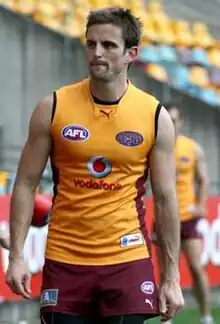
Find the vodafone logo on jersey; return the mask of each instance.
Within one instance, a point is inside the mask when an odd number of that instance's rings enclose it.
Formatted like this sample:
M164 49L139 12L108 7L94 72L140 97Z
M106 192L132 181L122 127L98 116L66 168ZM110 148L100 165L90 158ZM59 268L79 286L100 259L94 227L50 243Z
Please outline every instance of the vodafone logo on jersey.
M101 179L108 176L111 172L112 170L112 166L110 160L102 156L94 156L89 159L87 163L88 170L91 176L97 179L90 179L86 180L80 179L74 179L74 184L76 188L83 188L97 190L112 191L116 191L121 190L122 187L120 183L115 182L111 183L109 183Z
M67 140L74 142L82 142L86 140L90 137L90 133L89 132L86 128L79 125L68 125L63 128L61 133L63 137Z
M102 156L97 156L90 158L88 162L88 168L89 172L93 177L98 178L103 178L109 175L112 169L112 167L110 161L106 158Z

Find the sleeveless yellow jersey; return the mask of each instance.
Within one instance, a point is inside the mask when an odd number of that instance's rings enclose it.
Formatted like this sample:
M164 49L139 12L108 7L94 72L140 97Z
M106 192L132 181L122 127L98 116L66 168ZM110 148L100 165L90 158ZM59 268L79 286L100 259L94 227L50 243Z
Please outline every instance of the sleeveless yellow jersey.
M194 185L195 175L196 151L196 142L191 139L184 136L178 136L176 143L175 152L176 161L177 189L177 194L179 206L180 216L181 221L185 221L193 218L193 213L192 213L195 203L195 189Z
M145 193L144 185L147 176L148 162L148 154L155 142L155 136L160 106L156 99L133 86L129 83L128 89L117 105L111 106L105 106L95 103L90 93L89 81L87 79L79 83L62 88L56 92L56 107L51 129L53 145L51 156L55 192L47 242L46 257L53 260L68 263L84 265L99 265L116 264L145 258L149 256L144 218L145 212L143 197Z

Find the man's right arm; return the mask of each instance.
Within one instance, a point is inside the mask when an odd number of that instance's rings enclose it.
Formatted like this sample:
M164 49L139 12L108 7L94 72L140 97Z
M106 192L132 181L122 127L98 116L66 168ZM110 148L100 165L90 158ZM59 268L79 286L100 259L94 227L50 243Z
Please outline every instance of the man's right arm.
M34 198L35 192L40 180L41 176L46 165L51 148L50 130L53 101L52 95L45 99L38 105L33 113L30 121L28 138L25 144L19 163L11 200L10 221L10 254L9 259L14 260L19 259L23 257L23 249L26 236L30 225L33 212Z

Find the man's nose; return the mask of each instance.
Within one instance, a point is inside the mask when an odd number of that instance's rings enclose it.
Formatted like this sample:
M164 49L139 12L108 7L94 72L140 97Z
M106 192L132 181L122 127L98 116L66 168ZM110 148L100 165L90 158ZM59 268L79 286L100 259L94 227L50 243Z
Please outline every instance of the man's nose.
M101 58L103 55L103 48L101 44L97 43L94 51L94 56L97 58Z

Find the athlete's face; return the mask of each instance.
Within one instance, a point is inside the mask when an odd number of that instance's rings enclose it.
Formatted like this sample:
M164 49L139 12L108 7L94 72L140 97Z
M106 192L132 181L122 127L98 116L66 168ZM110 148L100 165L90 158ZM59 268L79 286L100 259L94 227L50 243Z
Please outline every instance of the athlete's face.
M174 125L176 137L179 133L182 125L182 122L179 110L174 107L169 110L169 113Z
M138 54L138 47L133 47L129 49L125 49L125 43L123 37L121 28L112 24L96 24L98 25L93 25L88 28L86 44L88 64L90 74L93 79L102 81L107 82L111 82L115 80L118 75L123 74L127 75L128 64L135 60Z

